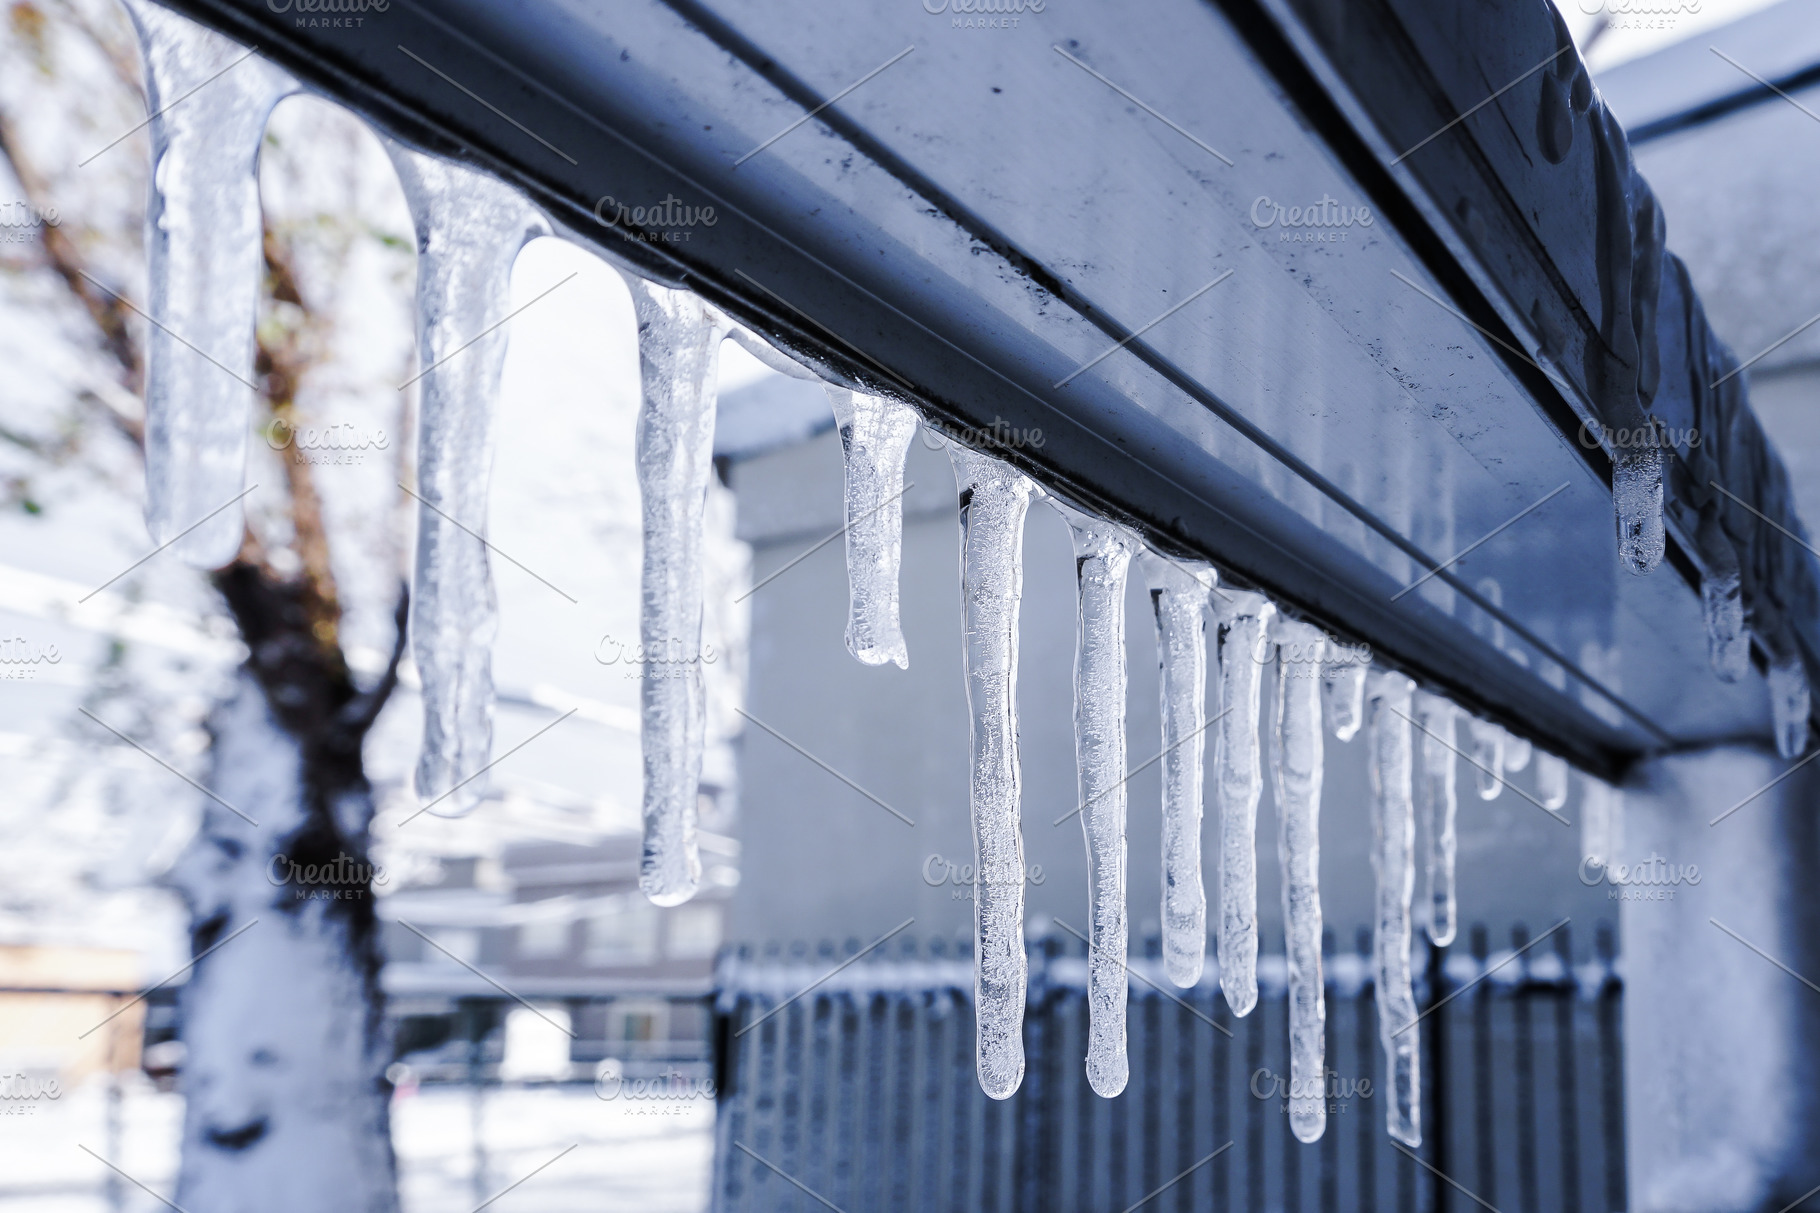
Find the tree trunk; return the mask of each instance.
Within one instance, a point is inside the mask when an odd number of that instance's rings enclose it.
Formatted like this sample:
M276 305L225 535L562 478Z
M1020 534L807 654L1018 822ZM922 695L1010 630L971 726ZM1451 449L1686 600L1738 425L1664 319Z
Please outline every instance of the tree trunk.
M334 646L319 644L300 611L304 596L239 563L216 575L252 651L233 694L213 712L212 796L200 829L173 877L191 910L192 955L199 958L181 995L186 1106L177 1201L188 1213L392 1213L398 1208L389 1121L388 1047L379 982L380 956L366 847L373 801L360 764L360 741L391 687L391 674L372 692L356 693Z

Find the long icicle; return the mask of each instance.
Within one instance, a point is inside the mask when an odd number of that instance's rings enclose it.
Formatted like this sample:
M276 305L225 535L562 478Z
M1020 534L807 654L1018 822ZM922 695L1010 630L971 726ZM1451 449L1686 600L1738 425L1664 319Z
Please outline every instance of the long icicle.
M1110 1099L1125 1089L1129 1072L1126 1046L1127 958L1126 835L1127 794L1125 593L1130 561L1138 542L1129 531L1051 498L1051 502L1071 528L1077 575L1077 640L1074 669L1074 725L1082 827L1086 845L1090 902L1088 997L1089 1021L1086 1072L1092 1090Z
M1411 971L1414 822L1412 795L1412 729L1409 715L1414 683L1402 675L1374 670L1368 679L1369 717L1369 766L1374 834L1373 865L1376 878L1376 906L1374 940L1374 973L1379 1030L1392 1097L1386 1104L1387 1129L1392 1137L1413 1148L1420 1147L1419 1064L1419 1034Z
M1218 956L1222 990L1233 1015L1243 1017L1254 1008L1257 997L1256 813L1262 789L1259 735L1260 698L1263 663L1269 659L1270 630L1276 608L1262 594L1228 589L1216 601L1220 619L1219 665L1222 696L1216 747L1216 794L1220 817L1220 920L1218 930Z
M484 772L489 764L494 710L490 654L499 619L486 546L488 486L491 468L495 409L507 346L511 267L521 246L549 229L541 216L511 187L466 167L387 143L416 227L419 254L417 272L419 407L417 544L410 621L413 652L422 684L424 740L416 775L417 792L439 815L467 813L480 803L486 790Z
M1446 947L1455 938L1457 914L1456 881L1456 825L1457 803L1455 731L1458 711L1454 704L1440 696L1420 690L1414 697L1415 720L1421 732L1421 765L1415 784L1416 811L1427 840L1426 872L1429 911L1427 930L1430 938L1438 946Z
M146 522L152 539L193 565L214 569L231 561L241 546L247 444L254 396L254 331L262 269L262 224L258 188L258 159L267 117L280 99L299 88L290 77L234 42L150 0L128 0L143 51L152 153L151 195L146 218L150 324L146 338L145 430Z
M1288 1107L1291 1131L1300 1142L1311 1143L1323 1136L1326 1120L1325 1079L1325 1010L1321 948L1323 921L1319 884L1319 830L1324 758L1321 678L1326 642L1320 630L1307 623L1280 618L1273 628L1279 648L1273 769L1279 826L1279 850L1286 943L1291 1080Z
M1327 720L1337 740L1348 742L1359 731L1364 719L1364 689L1368 663L1350 656L1331 662L1324 668L1322 676L1322 694Z
M846 643L852 656L868 665L894 664L907 669L907 649L900 622L899 597L905 460L918 423L917 413L907 405L891 398L852 391L830 384L827 391L843 444L845 474L846 548L850 595Z
M1216 572L1204 562L1179 561L1144 549L1138 560L1152 601L1158 653L1162 756L1162 880L1161 933L1165 973L1174 984L1187 989L1200 982L1206 947L1206 903L1201 857L1206 717L1207 629L1210 596L1216 583Z
M1007 1099L1021 1084L1025 1064L1021 1032L1029 974L1023 944L1024 864L1020 816L1021 776L1019 765L1016 689L1024 523L1031 501L1042 492L1031 480L996 460L953 443L949 447L959 492L964 668L970 719L970 799L975 845L975 978L976 1068L982 1090L993 1099Z
M641 684L644 836L639 885L651 903L662 906L680 905L694 895L701 873L696 827L705 734L705 689L699 660L704 606L703 535L707 487L711 473L719 345L729 328L727 320L692 292L628 277L638 320L642 399L636 432L636 468L642 503L643 539L641 642L646 653L675 653L682 661L646 663Z

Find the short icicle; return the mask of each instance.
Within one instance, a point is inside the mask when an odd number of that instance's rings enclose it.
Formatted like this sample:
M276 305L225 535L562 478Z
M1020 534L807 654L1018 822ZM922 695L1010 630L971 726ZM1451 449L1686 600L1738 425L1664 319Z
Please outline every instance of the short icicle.
M1364 691L1368 664L1349 657L1342 660L1329 662L1323 670L1321 689L1328 724L1337 740L1348 742L1358 733L1364 719Z
M1455 729L1458 710L1444 697L1420 690L1414 697L1414 720L1420 732L1420 768L1414 784L1416 809L1428 843L1426 869L1429 909L1427 932L1437 946L1451 944L1456 932L1456 813L1457 809Z
M1124 1091L1128 1078L1126 1039L1127 970L1126 825L1127 795L1125 593L1130 561L1138 542L1129 531L1051 498L1051 502L1070 526L1077 570L1077 640L1074 669L1074 718L1081 821L1086 844L1089 889L1088 1028L1086 1072L1091 1088L1102 1097L1112 1098Z
M1380 1041L1384 1051L1391 1097L1385 1105L1389 1135L1413 1149L1420 1146L1419 1036L1411 970L1414 821L1412 797L1412 729L1410 717L1413 681L1397 673L1373 671L1366 686L1370 705L1369 767L1374 837L1373 866L1376 878L1374 973Z
M1558 811L1564 807L1568 799L1569 769L1566 759L1539 750L1535 756L1537 797L1544 808L1550 811Z
M1798 654L1792 657L1773 659L1768 668L1768 683L1771 700L1772 718L1779 757L1786 759L1798 758L1806 751L1809 739L1810 689L1804 660Z
M909 663L900 621L899 598L905 460L919 420L912 407L893 399L830 385L826 386L843 445L845 472L846 547L850 595L846 643L851 655L867 665L893 664L905 669Z
M417 794L439 815L458 815L474 809L485 795L494 713L491 652L499 618L485 540L496 401L507 347L511 268L522 245L549 230L545 221L513 188L467 167L387 143L411 211L419 245L417 266L419 428L417 462L417 545L410 619L413 654L420 674L425 725L416 781Z
M642 505L643 539L641 642L646 652L673 652L692 658L678 663L646 663L641 686L644 838L639 885L652 904L669 907L691 899L699 883L701 868L696 832L705 732L705 690L700 661L704 606L703 533L708 482L711 475L719 345L730 327L725 318L693 293L628 276L638 321L642 401L636 429L635 458Z
M1202 562L1177 560L1145 549L1138 558L1154 611L1159 669L1162 793L1162 884L1161 931L1165 973L1177 987L1196 986L1202 974L1206 945L1206 903L1201 857L1206 716L1207 626L1210 596L1218 579L1212 567Z
M1664 495L1663 484L1664 456L1661 447L1652 443L1618 449L1613 459L1613 492L1620 561L1628 571L1640 575L1652 571L1665 554L1666 537L1663 509Z
M1300 1142L1311 1143L1321 1138L1326 1124L1325 1077L1325 1013L1322 956L1323 918L1319 885L1319 824L1324 766L1321 662L1327 644L1320 630L1307 623L1279 618L1273 628L1279 647L1273 770L1279 826L1279 852L1286 941L1291 1079L1288 1112L1292 1133Z
M1477 718L1468 718L1468 730L1471 741L1471 764L1474 768L1478 796L1484 800L1497 799L1503 788L1502 774L1505 768L1505 731L1495 723Z
M1216 800L1220 816L1220 919L1218 927L1218 956L1222 990L1233 1015L1243 1017L1254 1008L1257 997L1256 815L1262 789L1259 735L1262 668L1270 658L1270 632L1276 611L1270 600L1255 592L1226 590L1215 600L1220 622L1219 664L1222 695L1216 738Z
M1623 804L1621 791L1599 779L1587 775L1585 779L1581 807L1582 847L1583 859L1601 868L1615 862L1623 840Z
M143 52L152 154L151 193L146 219L149 284L145 401L146 522L152 539L192 565L212 569L232 561L242 542L247 444L251 426L257 302L263 267L258 161L267 118L280 99L299 88L290 77L234 42L150 0L128 0Z
M1024 524L1030 503L1042 491L1026 477L995 459L951 443L949 448L959 490L964 668L970 719L970 799L975 845L975 980L976 1070L983 1091L993 1099L1007 1099L1021 1084L1025 1064L1021 1032L1029 972L1023 945L1024 865L1020 815L1021 777L1017 747L1016 686Z

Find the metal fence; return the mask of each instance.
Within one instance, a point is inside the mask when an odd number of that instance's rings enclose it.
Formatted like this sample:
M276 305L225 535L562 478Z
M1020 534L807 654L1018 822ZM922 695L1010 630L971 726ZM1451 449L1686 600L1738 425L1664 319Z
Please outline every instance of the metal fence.
M1367 937L1348 953L1327 948L1327 1064L1333 1075L1326 1134L1310 1146L1292 1138L1277 1076L1288 1082L1287 1020L1281 965L1260 964L1260 1004L1243 1020L1230 1016L1211 972L1192 990L1177 990L1163 977L1154 940L1131 965L1127 1090L1108 1101L1090 1091L1083 1070L1086 1023L1084 948L1072 938L1046 938L1031 946L1025 1082L1008 1101L986 1099L973 1072L972 970L964 948L933 941L858 961L828 977L842 957L833 950L731 954L722 964L716 1026L718 1099L714 1209L730 1212L792 1209L1009 1211L1246 1209L1255 1211L1476 1210L1483 1204L1510 1213L1612 1213L1625 1207L1618 984L1609 929L1600 928L1591 959L1575 966L1567 927L1534 945L1520 926L1506 949L1493 951L1483 927L1449 950L1430 949L1420 988L1423 1147L1409 1152L1387 1137Z

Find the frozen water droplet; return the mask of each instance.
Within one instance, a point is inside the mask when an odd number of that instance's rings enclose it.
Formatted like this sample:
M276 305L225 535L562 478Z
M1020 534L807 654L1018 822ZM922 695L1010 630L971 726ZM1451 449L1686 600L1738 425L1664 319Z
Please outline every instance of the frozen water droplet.
M1325 639L1317 627L1280 617L1272 628L1279 647L1273 770L1279 825L1279 850L1286 944L1291 1081L1288 1109L1292 1134L1303 1143L1321 1138L1326 1124L1324 1031L1325 1015L1321 949L1323 919L1319 883L1319 827L1324 761L1321 689Z
M850 594L846 645L854 657L868 665L894 664L905 669L909 659L898 612L905 460L919 420L914 410L900 401L828 385L827 390L843 444L845 473L846 547Z
M1411 906L1414 878L1413 754L1410 712L1414 683L1403 675L1373 671L1366 691L1370 706L1369 768L1374 834L1373 863L1376 880L1374 947L1375 983L1380 1042L1384 1051L1391 1097L1385 1105L1389 1135L1414 1149L1420 1145L1419 1064L1420 1036L1411 975Z
M1077 574L1077 639L1074 670L1074 722L1082 826L1086 842L1090 906L1088 994L1089 1021L1086 1071L1091 1088L1104 1098L1117 1096L1127 1084L1126 1019L1127 991L1126 817L1127 799L1125 592L1130 560L1138 542L1128 530L1052 499L1052 503L1071 528Z
M1420 770L1414 784L1416 812L1428 843L1426 866L1429 911L1427 931L1436 946L1451 944L1456 932L1456 820L1457 810L1455 728L1458 710L1448 699L1419 690L1414 697L1415 720L1420 732Z
M1508 772L1519 772L1528 767L1533 755L1533 745L1529 740L1506 732L1504 738L1503 769Z
M1027 962L1023 946L1024 864L1020 818L1021 776L1019 764L1016 689L1024 523L1030 502L1042 492L1031 480L996 459L949 443L960 500L962 609L965 675L970 718L970 798L976 854L975 919L976 1068L982 1089L990 1098L1007 1099L1020 1086L1025 1064L1021 1032L1027 987Z
M1787 760L1799 757L1807 750L1809 737L1810 689L1804 662L1799 655L1788 658L1779 658L1771 663L1768 669L1768 681L1778 754Z
M1345 742L1357 734L1364 720L1364 692L1368 663L1351 660L1329 663L1323 674L1322 692L1328 723L1336 739Z
M1663 453L1660 447L1652 444L1617 449L1613 465L1613 490L1621 562L1634 574L1647 574L1661 561L1665 551L1665 534L1663 514Z
M149 0L127 3L144 53L152 155L151 192L146 224L150 325L146 334L145 436L146 522L152 539L192 565L212 569L232 561L243 542L244 512L235 499L244 489L247 443L251 425L257 301L262 272L262 221L258 190L258 156L268 115L280 99L298 89L290 77L226 38Z
M1165 971L1173 983L1186 989L1197 984L1203 970L1206 941L1206 904L1201 861L1201 836L1206 718L1207 630L1209 598L1216 581L1214 570L1204 563L1177 560L1144 550L1139 561L1152 602L1156 626L1162 730L1162 939Z
M1468 722L1472 748L1471 762L1475 769L1477 793L1482 800L1493 800L1499 795L1503 787L1501 774L1505 767L1504 748L1507 735L1501 727L1492 722L1471 718Z
M411 210L419 247L417 273L419 408L417 545L410 622L413 651L421 679L425 727L415 786L438 814L463 814L477 806L485 794L493 724L492 643L497 630L497 608L485 540L496 402L507 345L511 271L517 252L530 239L549 230L544 220L513 188L466 167L389 143L387 147Z
M704 604L703 531L712 457L719 346L729 327L725 318L692 293L628 277L638 319L642 398L635 443L643 523L641 642L646 653L681 653L680 663L646 663L641 684L644 842L640 883L648 899L660 906L678 905L693 896L702 875L696 833L705 730L705 690L700 661Z
M1220 816L1220 919L1218 929L1219 965L1222 990L1235 1017L1249 1014L1257 1000L1256 813L1262 789L1259 734L1262 670L1271 657L1270 629L1276 610L1262 594L1229 589L1215 600L1220 622L1219 658L1222 712L1216 731L1216 800Z

